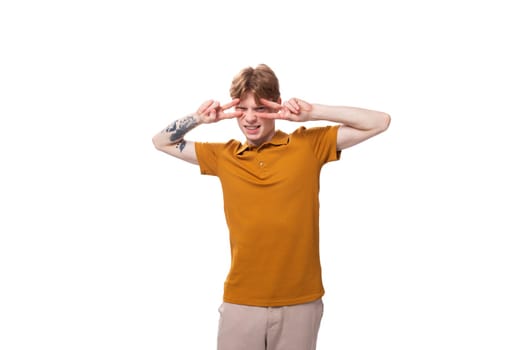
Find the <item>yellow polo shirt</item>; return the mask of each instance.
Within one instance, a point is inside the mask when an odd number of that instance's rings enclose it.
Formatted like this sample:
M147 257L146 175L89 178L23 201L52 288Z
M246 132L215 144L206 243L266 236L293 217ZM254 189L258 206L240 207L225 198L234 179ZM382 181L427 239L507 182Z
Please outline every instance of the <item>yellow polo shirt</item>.
M195 143L196 152L202 174L218 176L222 186L225 217L230 233L231 267L224 285L224 302L257 306L283 306L309 302L324 296L319 253L319 202L320 170L325 163L339 159L340 155L336 148L337 125L323 127L299 128L289 135L278 130L271 141L254 148L233 139L226 143Z

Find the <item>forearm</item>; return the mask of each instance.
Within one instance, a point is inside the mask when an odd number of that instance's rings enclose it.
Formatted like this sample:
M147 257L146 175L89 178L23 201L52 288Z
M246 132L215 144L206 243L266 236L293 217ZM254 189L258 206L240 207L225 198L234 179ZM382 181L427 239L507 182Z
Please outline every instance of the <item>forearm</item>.
M168 146L180 143L183 141L185 135L191 130L200 124L200 123L195 115L189 115L175 121L162 130L153 137L153 142L156 148L161 148L164 146Z
M332 106L317 104L313 104L310 119L313 120L324 120L342 124L352 128L365 131L368 130L382 129L383 130L387 128L390 122L390 116L386 113L357 107L339 106Z

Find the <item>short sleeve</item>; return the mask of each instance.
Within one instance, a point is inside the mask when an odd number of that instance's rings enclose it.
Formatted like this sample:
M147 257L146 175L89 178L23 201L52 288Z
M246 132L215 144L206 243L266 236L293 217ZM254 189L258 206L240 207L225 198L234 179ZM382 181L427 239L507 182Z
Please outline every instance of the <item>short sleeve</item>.
M217 174L218 155L223 144L218 143L196 142L195 147L197 158L200 168L201 174L206 175L212 175L216 176Z
M329 126L306 128L302 127L296 130L296 133L307 139L311 146L315 156L319 161L322 164L332 161L340 160L341 152L337 150L337 134L339 125L333 125Z

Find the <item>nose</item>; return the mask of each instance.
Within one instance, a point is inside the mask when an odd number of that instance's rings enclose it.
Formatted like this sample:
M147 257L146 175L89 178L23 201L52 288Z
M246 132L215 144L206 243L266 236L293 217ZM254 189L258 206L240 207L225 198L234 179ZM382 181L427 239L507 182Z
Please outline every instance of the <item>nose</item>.
M245 116L245 120L249 122L255 122L257 119L257 117L254 111L252 110L247 110Z

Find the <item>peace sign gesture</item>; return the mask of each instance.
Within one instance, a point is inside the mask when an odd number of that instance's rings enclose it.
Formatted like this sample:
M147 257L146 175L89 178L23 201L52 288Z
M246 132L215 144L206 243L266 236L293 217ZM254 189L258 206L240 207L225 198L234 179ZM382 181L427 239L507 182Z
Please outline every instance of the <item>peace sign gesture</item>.
M240 99L233 99L232 101L226 104L221 106L219 102L212 100L208 100L201 104L201 105L197 111L196 114L201 123L213 123L221 120L239 117L243 113L238 111L227 113L225 111L235 106L239 103Z
M307 121L311 119L311 113L313 106L309 103L305 101L295 98L285 101L282 105L278 103L262 98L260 100L262 104L270 109L278 112L267 112L257 113L258 116L262 118L275 119L280 119L299 122L303 122Z

